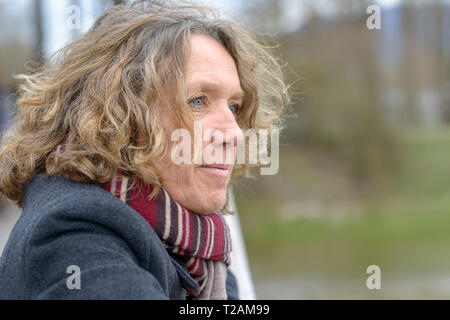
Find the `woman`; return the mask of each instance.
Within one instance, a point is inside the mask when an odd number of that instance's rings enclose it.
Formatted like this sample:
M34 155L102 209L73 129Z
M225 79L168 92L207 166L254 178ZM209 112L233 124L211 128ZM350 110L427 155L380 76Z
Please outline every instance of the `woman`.
M225 140L217 139L218 134L211 134L200 146L201 151L213 145L214 153L229 149L236 160L236 147L242 140L244 129L267 129L279 126L281 112L288 99L279 64L266 50L237 24L222 19L204 7L152 1L139 1L114 7L101 16L87 33L52 56L38 72L24 77L15 122L4 138L0 154L0 191L24 210L14 228L0 260L0 299L238 299L236 281L229 270L231 246L229 231L222 214L228 212L228 191L234 177L248 174L249 166L217 162L207 164L195 162L176 164L172 160L174 142L171 138L175 129L195 130L194 123L200 123L202 131L224 134ZM226 137L227 129L236 133L231 140Z

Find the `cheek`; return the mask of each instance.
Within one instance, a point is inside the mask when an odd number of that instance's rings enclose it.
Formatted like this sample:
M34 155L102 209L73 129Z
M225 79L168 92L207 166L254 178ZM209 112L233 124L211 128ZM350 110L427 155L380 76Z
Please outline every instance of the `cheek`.
M221 208L225 200L226 194L226 183L219 179L210 176L201 169L188 165L178 165L174 163L168 158L164 161L158 161L156 165L158 173L163 181L163 186L172 198L185 208L194 212L201 213L209 213Z
M185 166L173 164L172 162L168 161L168 163L165 167L162 173L163 177L166 176L164 180L171 183L171 187L173 188L177 187L179 189L187 188L188 186L190 189L195 182L194 176L193 167L189 166Z
M170 159L164 159L166 160L161 160L154 163L157 173L162 180L163 186L170 195L177 201L181 201L183 197L183 193L192 188L192 185L195 180L193 177L193 168L190 166L177 165L173 163Z

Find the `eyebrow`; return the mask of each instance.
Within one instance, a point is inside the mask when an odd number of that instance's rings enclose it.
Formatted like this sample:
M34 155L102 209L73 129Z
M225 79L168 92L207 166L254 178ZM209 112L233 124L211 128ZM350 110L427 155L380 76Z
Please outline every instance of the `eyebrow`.
M188 85L188 90L193 91L197 90L212 91L218 91L221 87L218 82L213 80L207 79L201 79L203 80L194 81L192 84ZM235 92L232 96L231 98L236 99L242 100L244 97L245 93L240 87L239 91Z

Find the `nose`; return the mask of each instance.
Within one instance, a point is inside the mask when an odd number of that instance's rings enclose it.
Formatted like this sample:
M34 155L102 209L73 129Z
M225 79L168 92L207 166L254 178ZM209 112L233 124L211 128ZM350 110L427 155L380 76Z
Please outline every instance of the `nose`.
M218 146L222 144L229 147L235 147L242 142L243 138L243 133L236 120L235 114L229 109L228 104L227 106L222 107L214 114L214 118L211 124L214 129L211 135L210 140L214 145Z

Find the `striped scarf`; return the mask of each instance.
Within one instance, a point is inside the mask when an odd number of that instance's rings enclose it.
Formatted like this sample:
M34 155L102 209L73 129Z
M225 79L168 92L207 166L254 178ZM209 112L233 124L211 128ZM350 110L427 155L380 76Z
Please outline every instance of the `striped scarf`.
M170 252L181 256L185 262L188 271L199 284L200 288L195 292L187 290L187 294L195 299L226 299L225 283L226 279L226 267L230 265L231 239L228 226L220 211L201 215L189 211L173 200L163 188L152 201L147 200L147 196L153 190L151 186L147 186L139 179L131 189L132 179L119 169L118 169L112 179L102 186L122 201L130 206L142 216L150 224L162 241L165 248Z

